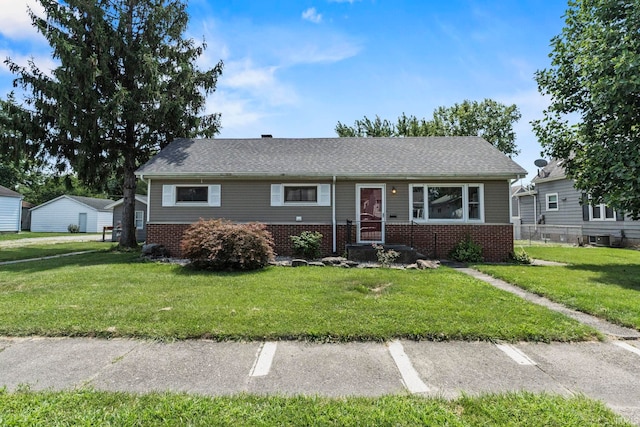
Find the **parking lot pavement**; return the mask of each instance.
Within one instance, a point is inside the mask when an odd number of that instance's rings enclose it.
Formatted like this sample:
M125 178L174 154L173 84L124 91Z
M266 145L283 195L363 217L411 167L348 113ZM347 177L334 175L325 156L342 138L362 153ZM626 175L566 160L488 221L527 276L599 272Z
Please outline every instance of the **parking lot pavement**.
M453 398L464 392L471 395L512 391L548 392L567 396L579 393L601 401L640 426L640 341L618 341L575 343L518 343L504 346L488 342L414 342L322 344L289 341L264 343L256 342L247 343L198 341L160 342L120 339L107 340L84 338L0 338L0 386L13 390L27 385L33 390L90 387L100 390L139 392L162 391L187 392L208 395L227 395L240 393L339 396L376 396L407 393Z

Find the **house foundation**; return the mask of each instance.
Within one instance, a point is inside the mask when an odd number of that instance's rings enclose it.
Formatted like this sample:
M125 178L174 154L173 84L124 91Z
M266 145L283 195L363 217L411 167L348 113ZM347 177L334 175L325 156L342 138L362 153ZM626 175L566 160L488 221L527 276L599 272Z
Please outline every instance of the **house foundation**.
M418 252L432 259L445 259L456 244L468 238L482 247L483 256L486 262L501 262L506 260L513 251L513 226L509 224L428 224L386 223L385 228L385 245L404 245L412 247ZM318 231L323 235L321 250L323 256L333 255L332 224L268 224L267 229L273 236L276 255L291 256L293 252L290 236L298 235L304 231ZM147 243L155 243L164 245L172 256L181 257L180 244L184 233L191 224L148 224L147 235ZM347 245L356 243L356 229L345 224L338 224L336 228L336 247L339 255L343 255Z

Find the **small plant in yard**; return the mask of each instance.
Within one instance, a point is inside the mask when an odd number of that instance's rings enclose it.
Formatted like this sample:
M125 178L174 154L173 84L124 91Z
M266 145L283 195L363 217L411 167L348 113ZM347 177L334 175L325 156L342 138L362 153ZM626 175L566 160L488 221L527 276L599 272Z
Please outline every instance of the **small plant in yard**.
M218 271L229 270L254 270L265 267L274 256L272 235L266 230L266 225L259 223L237 224L222 219L206 220L202 219L185 230L181 245L183 256L190 260L193 268Z
M516 250L510 254L509 258L509 262L515 264L529 265L533 262L532 261L530 257L525 250L521 248L522 249Z
M70 234L71 233L79 233L80 230L78 225L74 224L69 224L67 228Z
M393 249L385 250L383 245L377 244L372 245L376 252L376 256L378 261L382 267L388 267L396 261L401 254Z
M456 261L468 263L477 262L483 262L482 247L476 243L472 241L471 237L467 236L465 239L456 244L449 254L450 258Z
M293 246L294 255L310 259L318 258L321 253L320 247L323 236L320 232L303 231L299 236L290 236Z

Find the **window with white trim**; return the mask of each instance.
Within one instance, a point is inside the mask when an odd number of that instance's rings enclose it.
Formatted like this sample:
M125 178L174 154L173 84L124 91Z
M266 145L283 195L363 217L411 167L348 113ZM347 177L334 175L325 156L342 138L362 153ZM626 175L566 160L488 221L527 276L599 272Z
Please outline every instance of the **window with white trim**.
M331 206L331 184L271 184L271 206L287 206L291 205L298 206Z
M615 211L611 208L602 203L597 205L590 205L589 210L590 217L589 220L592 221L617 221L617 215Z
M558 193L548 193L550 194L546 194L546 210L549 211L557 211L559 210L558 199Z
M136 212L135 210L135 216L134 221L136 229L143 229L144 225L144 211L137 210Z
M162 207L175 206L204 206L219 207L221 204L221 185L162 185Z
M410 184L410 214L413 221L468 222L482 222L484 218L483 197L483 184Z

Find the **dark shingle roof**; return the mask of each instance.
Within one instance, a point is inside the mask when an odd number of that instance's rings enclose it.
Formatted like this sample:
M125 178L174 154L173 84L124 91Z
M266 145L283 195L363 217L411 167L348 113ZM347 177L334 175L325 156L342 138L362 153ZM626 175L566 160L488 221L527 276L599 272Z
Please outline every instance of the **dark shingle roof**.
M411 137L406 138L290 138L222 139L178 139L171 143L137 171L137 175L150 176L309 176L408 177L509 177L524 176L527 171L480 137Z
M563 161L558 159L552 159L546 166L539 170L538 175L532 179L532 183L539 182L550 181L554 180L563 179L566 177L565 170L563 165Z
M66 197L73 199L77 201L93 208L97 210L105 210L106 206L113 203L114 201L110 199L105 199L95 198L80 196L67 195Z
M3 186L0 186L0 196L13 197L22 197L22 195L18 193Z

